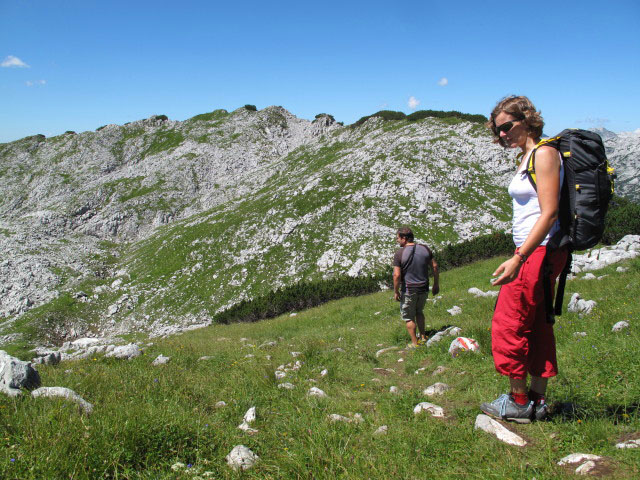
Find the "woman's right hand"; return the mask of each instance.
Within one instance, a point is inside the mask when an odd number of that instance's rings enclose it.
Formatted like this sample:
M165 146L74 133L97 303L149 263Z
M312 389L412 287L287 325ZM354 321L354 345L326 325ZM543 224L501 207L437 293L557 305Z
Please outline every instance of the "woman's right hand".
M502 263L491 276L498 277L490 283L495 286L503 285L509 283L517 278L522 261L521 257L515 254L512 258Z

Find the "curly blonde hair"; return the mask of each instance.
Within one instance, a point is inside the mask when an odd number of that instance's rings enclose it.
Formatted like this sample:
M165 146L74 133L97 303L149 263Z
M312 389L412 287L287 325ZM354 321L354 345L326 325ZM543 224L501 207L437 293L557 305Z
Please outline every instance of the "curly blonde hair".
M492 131L493 137L493 142L505 147L496 128L495 119L502 111L513 116L516 120L523 121L529 132L535 139L539 139L542 135L544 125L544 121L540 113L526 96L519 96L511 95L502 99L496 104L486 125Z

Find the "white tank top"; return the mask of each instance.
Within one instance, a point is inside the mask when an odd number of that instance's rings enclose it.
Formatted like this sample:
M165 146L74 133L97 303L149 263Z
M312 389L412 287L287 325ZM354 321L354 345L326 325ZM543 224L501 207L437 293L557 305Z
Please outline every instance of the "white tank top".
M528 161L528 156L527 156L510 184L508 190L509 194L513 200L513 239L516 247L520 247L525 241L530 232L541 213L537 193L531 184L526 173ZM560 227L558 221L556 221L545 238L540 245L546 245L551 237L555 234ZM558 152L561 161L560 176L560 185L562 185L564 174L564 168L562 164L562 160Z

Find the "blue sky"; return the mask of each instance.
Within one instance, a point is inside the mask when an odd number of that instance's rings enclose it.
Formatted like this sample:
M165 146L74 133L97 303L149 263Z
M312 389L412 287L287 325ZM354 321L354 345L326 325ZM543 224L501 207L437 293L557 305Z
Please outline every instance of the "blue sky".
M616 132L640 129L640 4L638 0L530 2L500 1L317 1L146 1L0 0L0 143L39 133L52 137L67 130L86 131L111 123L121 124L162 113L177 121L219 108L233 110L246 104L283 106L299 117L311 119L318 113L329 113L347 124L383 108L410 112L421 109L454 110L487 115L500 98L509 94L527 94L542 112L550 135L566 127L605 127Z

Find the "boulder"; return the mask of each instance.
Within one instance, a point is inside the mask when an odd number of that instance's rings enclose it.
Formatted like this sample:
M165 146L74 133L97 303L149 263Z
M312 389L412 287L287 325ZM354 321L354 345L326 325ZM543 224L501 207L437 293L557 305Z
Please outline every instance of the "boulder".
M580 297L579 293L574 293L571 298L568 305L567 310L570 312L577 313L590 314L593 309L597 304L594 300L585 300Z
M164 356L161 353L152 363L153 366L157 366L166 364L170 361L170 357Z
M434 417L445 417L443 408L434 404L427 402L422 402L414 407L414 414L419 414L423 412L428 412Z
M327 394L322 390L316 387L311 387L308 392L308 396L313 396L323 398L327 397Z
M52 398L57 397L66 399L76 403L82 410L85 414L91 414L93 410L93 405L85 400L75 392L73 390L63 387L41 387L31 392L32 397L36 398L41 397L45 397Z
M116 347L111 351L104 356L109 357L114 357L114 358L131 360L133 358L140 356L142 352L136 344L131 343L131 344Z
M441 395L445 393L445 392L451 388L448 385L444 383L439 382L427 387L424 391L423 389L423 394L429 396Z
M612 328L612 332L618 332L623 330L629 327L629 323L625 321L618 321Z
M40 377L37 371L30 362L25 362L8 354L4 351L0 349L0 391L14 397L21 394L21 388L25 388L31 390L40 386L41 382Z
M519 436L509 430L497 421L488 416L480 413L476 418L474 429L478 429L496 436L500 440L508 444L516 446L524 446L528 443Z
M225 458L229 466L234 470L246 470L254 466L259 459L260 458L247 447L243 445L236 445Z

